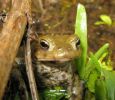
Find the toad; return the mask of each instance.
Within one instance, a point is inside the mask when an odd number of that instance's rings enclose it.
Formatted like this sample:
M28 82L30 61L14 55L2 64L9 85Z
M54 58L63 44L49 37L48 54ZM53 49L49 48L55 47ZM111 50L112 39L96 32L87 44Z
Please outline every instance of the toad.
M75 66L74 60L76 57L80 57L81 53L80 42L80 40L76 35L72 34L39 34L37 41L34 45L35 49L32 51L34 51L33 56L33 63L35 64L36 68L37 76L37 80L40 87L41 88L53 87L58 86L62 86L66 89L68 94L70 95L69 100L82 100L82 97L83 85L81 81L78 76L76 68L78 66Z

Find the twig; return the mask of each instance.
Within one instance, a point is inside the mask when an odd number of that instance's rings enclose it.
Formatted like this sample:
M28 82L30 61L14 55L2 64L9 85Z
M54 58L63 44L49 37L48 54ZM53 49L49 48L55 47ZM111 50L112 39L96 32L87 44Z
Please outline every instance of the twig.
M32 16L31 13L32 15L31 11L31 7L28 9L30 9L28 14L27 12L28 26L29 26L27 31L27 35L28 37L27 38L25 52L25 56L26 70L29 82L31 94L32 96L32 100L40 100L38 94L37 88L34 75L32 66L31 53L31 45L30 47L31 43L31 40L33 40L29 37L32 32L31 31L32 20ZM31 0L29 0L28 1L31 5Z
M37 89L36 85L33 71L32 67L31 54L31 49L30 45L31 39L29 38L27 38L26 48L25 57L26 65L26 69L28 77L30 88L32 96L32 100L39 100L38 92Z

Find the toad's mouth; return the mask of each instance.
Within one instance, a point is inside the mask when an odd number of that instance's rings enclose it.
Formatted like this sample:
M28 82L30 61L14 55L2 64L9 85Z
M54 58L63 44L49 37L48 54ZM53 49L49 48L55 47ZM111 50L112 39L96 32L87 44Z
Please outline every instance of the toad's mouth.
M56 62L60 63L72 61L74 59L70 58L49 58L51 59L47 58L49 59L45 58L41 58L37 59L38 58L33 58L33 61L36 62Z
M67 64L67 63L72 61L74 59L70 59L66 58L67 59L33 59L33 63L37 64L38 62L47 63L54 65L62 65L65 64L63 65Z
M46 58L40 57L35 57L34 55L33 60L36 61L40 61L44 62L45 61L58 62L68 62L73 60L75 58L71 57L46 57L48 58L44 57Z
M65 58L64 58L62 59L36 59L39 61L45 61L58 62L67 62L73 59Z

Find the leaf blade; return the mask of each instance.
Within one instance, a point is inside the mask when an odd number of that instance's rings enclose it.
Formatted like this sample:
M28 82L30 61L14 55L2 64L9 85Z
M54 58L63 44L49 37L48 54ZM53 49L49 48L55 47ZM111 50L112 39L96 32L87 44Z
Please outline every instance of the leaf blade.
M78 4L77 13L76 17L75 30L75 34L79 37L81 42L82 54L80 58L76 60L76 61L78 72L82 78L83 76L83 71L85 67L87 55L87 19L85 7L81 4Z

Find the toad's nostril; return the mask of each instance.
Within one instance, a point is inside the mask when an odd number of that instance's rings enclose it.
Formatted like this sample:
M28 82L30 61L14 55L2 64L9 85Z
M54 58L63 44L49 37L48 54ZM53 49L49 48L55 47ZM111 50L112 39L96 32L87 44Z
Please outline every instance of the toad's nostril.
M57 57L61 57L65 55L65 51L61 48L58 48L57 53L56 57L57 55Z

